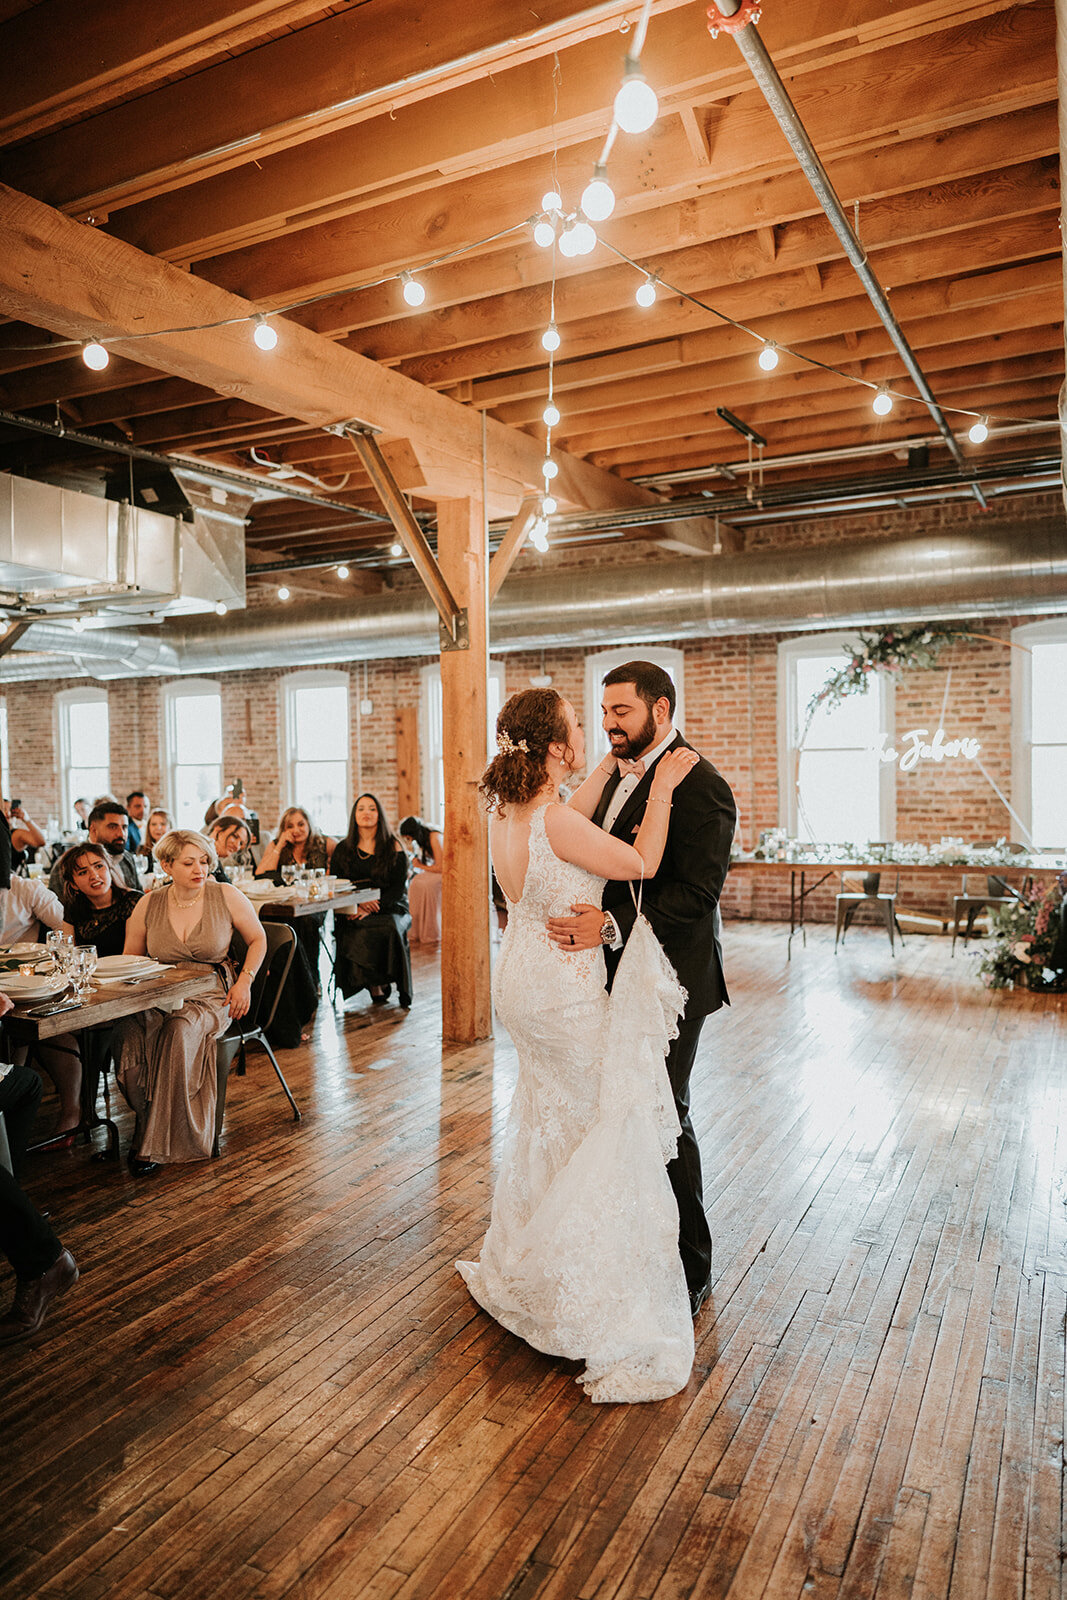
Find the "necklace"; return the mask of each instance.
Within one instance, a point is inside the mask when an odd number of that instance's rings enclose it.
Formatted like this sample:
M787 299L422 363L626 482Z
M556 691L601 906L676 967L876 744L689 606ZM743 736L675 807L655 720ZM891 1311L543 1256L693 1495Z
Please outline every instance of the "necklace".
M195 904L200 899L204 892L205 885L202 884L200 888L194 896L190 900L184 901L179 899L176 892L172 896L173 903L180 908L187 908Z

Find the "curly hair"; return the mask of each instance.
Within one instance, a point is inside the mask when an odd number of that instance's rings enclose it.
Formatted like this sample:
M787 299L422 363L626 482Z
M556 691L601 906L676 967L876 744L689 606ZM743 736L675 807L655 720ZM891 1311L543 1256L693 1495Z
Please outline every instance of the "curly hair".
M500 751L487 767L479 786L490 811L496 809L502 818L504 804L523 804L533 799L546 783L546 766L550 745L560 743L570 749L567 717L563 699L554 689L528 689L510 697L498 714L496 730Z

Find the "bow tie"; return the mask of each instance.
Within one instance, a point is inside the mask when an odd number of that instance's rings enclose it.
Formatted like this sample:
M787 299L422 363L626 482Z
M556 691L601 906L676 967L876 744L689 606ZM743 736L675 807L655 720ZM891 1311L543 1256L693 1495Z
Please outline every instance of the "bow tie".
M632 762L619 759L617 763L619 769L623 776L631 776L639 780L644 775L645 767L643 758Z

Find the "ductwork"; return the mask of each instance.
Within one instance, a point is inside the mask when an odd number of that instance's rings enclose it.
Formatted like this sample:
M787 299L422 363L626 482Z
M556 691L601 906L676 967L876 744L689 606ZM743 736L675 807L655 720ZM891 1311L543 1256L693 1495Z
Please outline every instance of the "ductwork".
M511 576L492 605L490 635L493 652L542 647L624 644L736 634L807 631L893 622L1067 612L1067 520L1055 518L992 529L790 550L775 549L701 560L607 566ZM124 677L151 674L207 674L236 670L289 668L437 654L439 647L437 613L421 591L413 589L350 604L252 612L167 626L156 632L104 630L75 635L60 627L36 625L23 636L29 656L17 649L0 662L0 683L67 676Z

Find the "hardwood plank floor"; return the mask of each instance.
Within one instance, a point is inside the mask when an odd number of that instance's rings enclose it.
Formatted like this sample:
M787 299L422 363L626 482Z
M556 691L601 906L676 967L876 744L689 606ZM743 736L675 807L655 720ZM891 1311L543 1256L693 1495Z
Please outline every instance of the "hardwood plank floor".
M780 926L734 923L726 928L732 1007L706 1024L693 1091L715 1247L714 1298L698 1320L696 1365L687 1392L658 1406L594 1407L572 1381L578 1367L533 1352L473 1307L452 1264L479 1247L516 1066L509 1041L442 1051L437 955L415 952L416 1008L321 1009L312 1043L281 1058L305 1118L296 1126L262 1054L230 1086L223 1158L136 1182L124 1168L89 1163L85 1147L36 1157L27 1183L81 1263L82 1280L33 1340L3 1351L0 1591L14 1600L180 1600L220 1591L230 1600L419 1600L447 1593L479 1600L870 1600L1051 1600L1063 1596L1064 1330L1067 1307L1067 1100L1063 1040L1067 998L988 994L976 980L972 953L949 959L948 940L913 938L893 962L879 932L857 928L835 959L830 929L814 928L788 965Z

